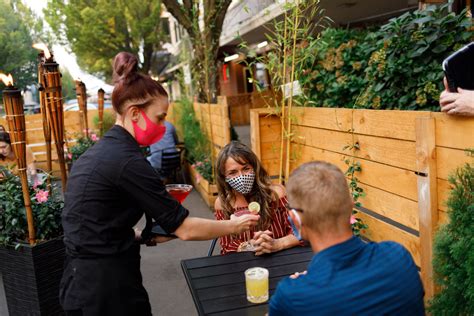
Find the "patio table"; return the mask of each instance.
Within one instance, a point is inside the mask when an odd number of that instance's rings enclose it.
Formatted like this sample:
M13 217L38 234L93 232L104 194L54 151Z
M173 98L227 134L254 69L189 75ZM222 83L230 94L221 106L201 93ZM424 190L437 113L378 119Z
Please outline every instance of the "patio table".
M263 267L269 269L269 291L270 297L276 288L278 282L283 278L296 272L304 271L313 255L310 247L296 247L279 252L258 257L251 252L234 253L222 256L215 256L181 260L181 266L199 315L265 315L268 311L268 303L254 304L247 301L246 294L244 271L251 267Z

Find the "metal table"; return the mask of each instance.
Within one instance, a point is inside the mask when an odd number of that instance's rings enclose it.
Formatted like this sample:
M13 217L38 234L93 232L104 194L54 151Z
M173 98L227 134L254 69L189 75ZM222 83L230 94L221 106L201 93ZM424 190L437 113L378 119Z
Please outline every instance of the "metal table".
M234 253L223 256L216 256L182 260L181 265L199 315L265 315L268 311L268 303L255 304L249 303L246 298L244 271L251 267L266 267L269 271L269 291L271 296L274 291L278 282L283 278L295 272L300 272L305 270L313 255L310 247L297 247L272 254L256 257L253 252Z

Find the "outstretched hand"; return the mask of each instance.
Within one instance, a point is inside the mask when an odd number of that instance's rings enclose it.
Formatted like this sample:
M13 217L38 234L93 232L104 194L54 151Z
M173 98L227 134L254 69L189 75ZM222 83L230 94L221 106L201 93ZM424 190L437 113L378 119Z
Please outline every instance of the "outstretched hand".
M232 214L229 220L233 223L234 227L234 234L239 234L243 232L247 231L252 227L253 227L257 224L260 217L259 215L245 214L247 215L238 216L238 217Z

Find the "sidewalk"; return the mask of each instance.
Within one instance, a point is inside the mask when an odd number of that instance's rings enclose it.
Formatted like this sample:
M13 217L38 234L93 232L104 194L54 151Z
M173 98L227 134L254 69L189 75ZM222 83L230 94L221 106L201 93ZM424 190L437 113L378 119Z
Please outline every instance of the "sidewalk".
M150 247L142 246L141 253L142 258L141 267L143 279L143 283L148 293L154 315L174 315L178 316L185 315L197 315L196 309L181 269L180 261L183 259L206 256L211 242L209 241L186 241L175 240L161 244L155 247ZM183 205L190 210L190 216L201 217L213 219L213 214L202 199L197 191L193 190L186 200ZM214 255L219 253L218 247L215 248Z

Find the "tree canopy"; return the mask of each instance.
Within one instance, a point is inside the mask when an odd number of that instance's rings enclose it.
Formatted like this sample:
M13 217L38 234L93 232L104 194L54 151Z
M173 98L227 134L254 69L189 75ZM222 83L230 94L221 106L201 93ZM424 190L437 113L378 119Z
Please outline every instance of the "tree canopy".
M39 19L35 18L32 12L19 1L0 0L0 71L6 74L11 73L14 79L15 86L19 88L23 88L27 85L32 84L37 82L37 51L31 47L34 41L45 41L41 37L40 29L41 25Z
M141 65L143 71L147 73L153 73L152 65L154 60L154 55L161 47L161 43L164 39L164 35L161 17L161 1L121 0L51 0L44 11L45 17L60 42L69 46L76 56L79 64L82 68L91 73L110 80L112 73L112 60L118 52L125 51L142 56Z
M233 0L211 0L203 1L202 7L199 1L187 0L162 0L167 9L186 30L189 35L193 48L194 59L192 59L191 66L197 90L198 99L202 102L215 102L217 98L218 72L217 61L219 46L219 41L225 16L228 8ZM202 15L204 22L200 28L200 19Z

